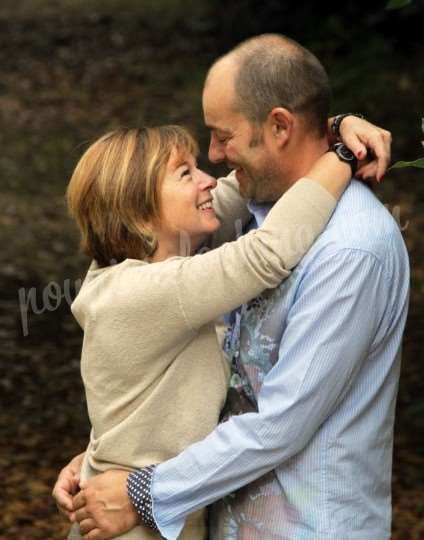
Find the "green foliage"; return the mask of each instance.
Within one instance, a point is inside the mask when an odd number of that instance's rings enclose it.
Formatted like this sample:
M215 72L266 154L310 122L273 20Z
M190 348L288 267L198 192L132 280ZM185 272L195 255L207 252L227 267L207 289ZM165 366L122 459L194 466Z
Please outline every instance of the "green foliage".
M390 0L386 7L386 9L390 10L397 9L404 7L412 2L412 0Z
M419 159L412 161L399 161L393 164L390 168L390 170L392 169L396 169L410 167L420 168L424 168L424 158L419 158Z
M393 164L389 169L395 169L412 167L417 168L424 168L424 158L420 158L412 161L399 161ZM421 120L421 128L424 134L424 116ZM424 141L421 142L424 148Z

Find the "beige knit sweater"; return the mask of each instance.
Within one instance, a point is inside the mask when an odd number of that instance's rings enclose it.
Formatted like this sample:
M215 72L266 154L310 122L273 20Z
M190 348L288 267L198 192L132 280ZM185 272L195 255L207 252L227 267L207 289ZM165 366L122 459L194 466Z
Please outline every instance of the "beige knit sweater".
M92 430L82 474L87 477L110 468L132 469L170 459L192 443L205 437L215 427L226 396L228 372L216 335L214 321L218 316L244 303L266 289L275 287L289 275L289 269L296 265L325 226L336 204L335 199L323 188L310 179L301 179L273 206L262 227L207 253L190 257L174 257L156 264L130 259L111 267L99 268L93 263L78 295L72 306L72 311L84 331L81 367ZM245 212L233 176L220 181L214 195L218 215L230 223L215 240L222 241L234 234L234 220ZM181 537L186 540L197 540L205 537L204 512L198 512L189 518ZM136 540L160 537L140 526L119 538Z

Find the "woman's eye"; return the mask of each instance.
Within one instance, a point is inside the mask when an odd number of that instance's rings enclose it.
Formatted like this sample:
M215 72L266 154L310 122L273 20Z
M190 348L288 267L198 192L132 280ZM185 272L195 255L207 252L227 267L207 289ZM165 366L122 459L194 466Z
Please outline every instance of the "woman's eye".
M186 168L188 169L184 169L181 173L181 177L180 175L181 178L188 176L190 176L191 172L190 174L190 169Z

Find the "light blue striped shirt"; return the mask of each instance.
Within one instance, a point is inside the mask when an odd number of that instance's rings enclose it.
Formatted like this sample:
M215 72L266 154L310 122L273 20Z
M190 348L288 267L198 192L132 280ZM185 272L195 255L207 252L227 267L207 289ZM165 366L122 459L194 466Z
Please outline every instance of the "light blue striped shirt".
M153 477L152 490L154 516L163 537L176 540L188 514L231 494L215 506L211 516L211 536L213 540L245 538L296 540L384 540L390 539L392 450L394 414L400 367L400 345L407 312L409 285L408 255L399 229L393 218L366 186L353 180L338 205L326 229L290 277L275 290L266 292L242 309L227 341L255 395L258 411L232 417L220 425L205 439L192 445L176 457L157 466ZM261 224L267 208L252 207L257 221Z

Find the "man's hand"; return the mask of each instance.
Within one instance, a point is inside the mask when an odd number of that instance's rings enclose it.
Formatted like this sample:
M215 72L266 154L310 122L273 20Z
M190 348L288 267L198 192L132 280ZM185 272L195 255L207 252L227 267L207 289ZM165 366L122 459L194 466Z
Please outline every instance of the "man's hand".
M340 124L340 135L343 142L355 155L361 162L366 157L370 158L365 165L360 166L355 176L365 179L375 177L380 181L386 171L391 159L391 144L392 138L390 132L384 129L378 127L363 119L353 116L346 116Z
M139 520L136 512L127 494L127 485L128 471L116 470L111 470L96 476L81 484L81 491L74 498L75 517L80 526L80 531L85 540L106 540L122 534L136 526Z
M81 453L73 458L60 472L52 492L53 497L60 513L68 518L71 522L75 521L72 497L78 492L79 488L80 474L84 453Z

